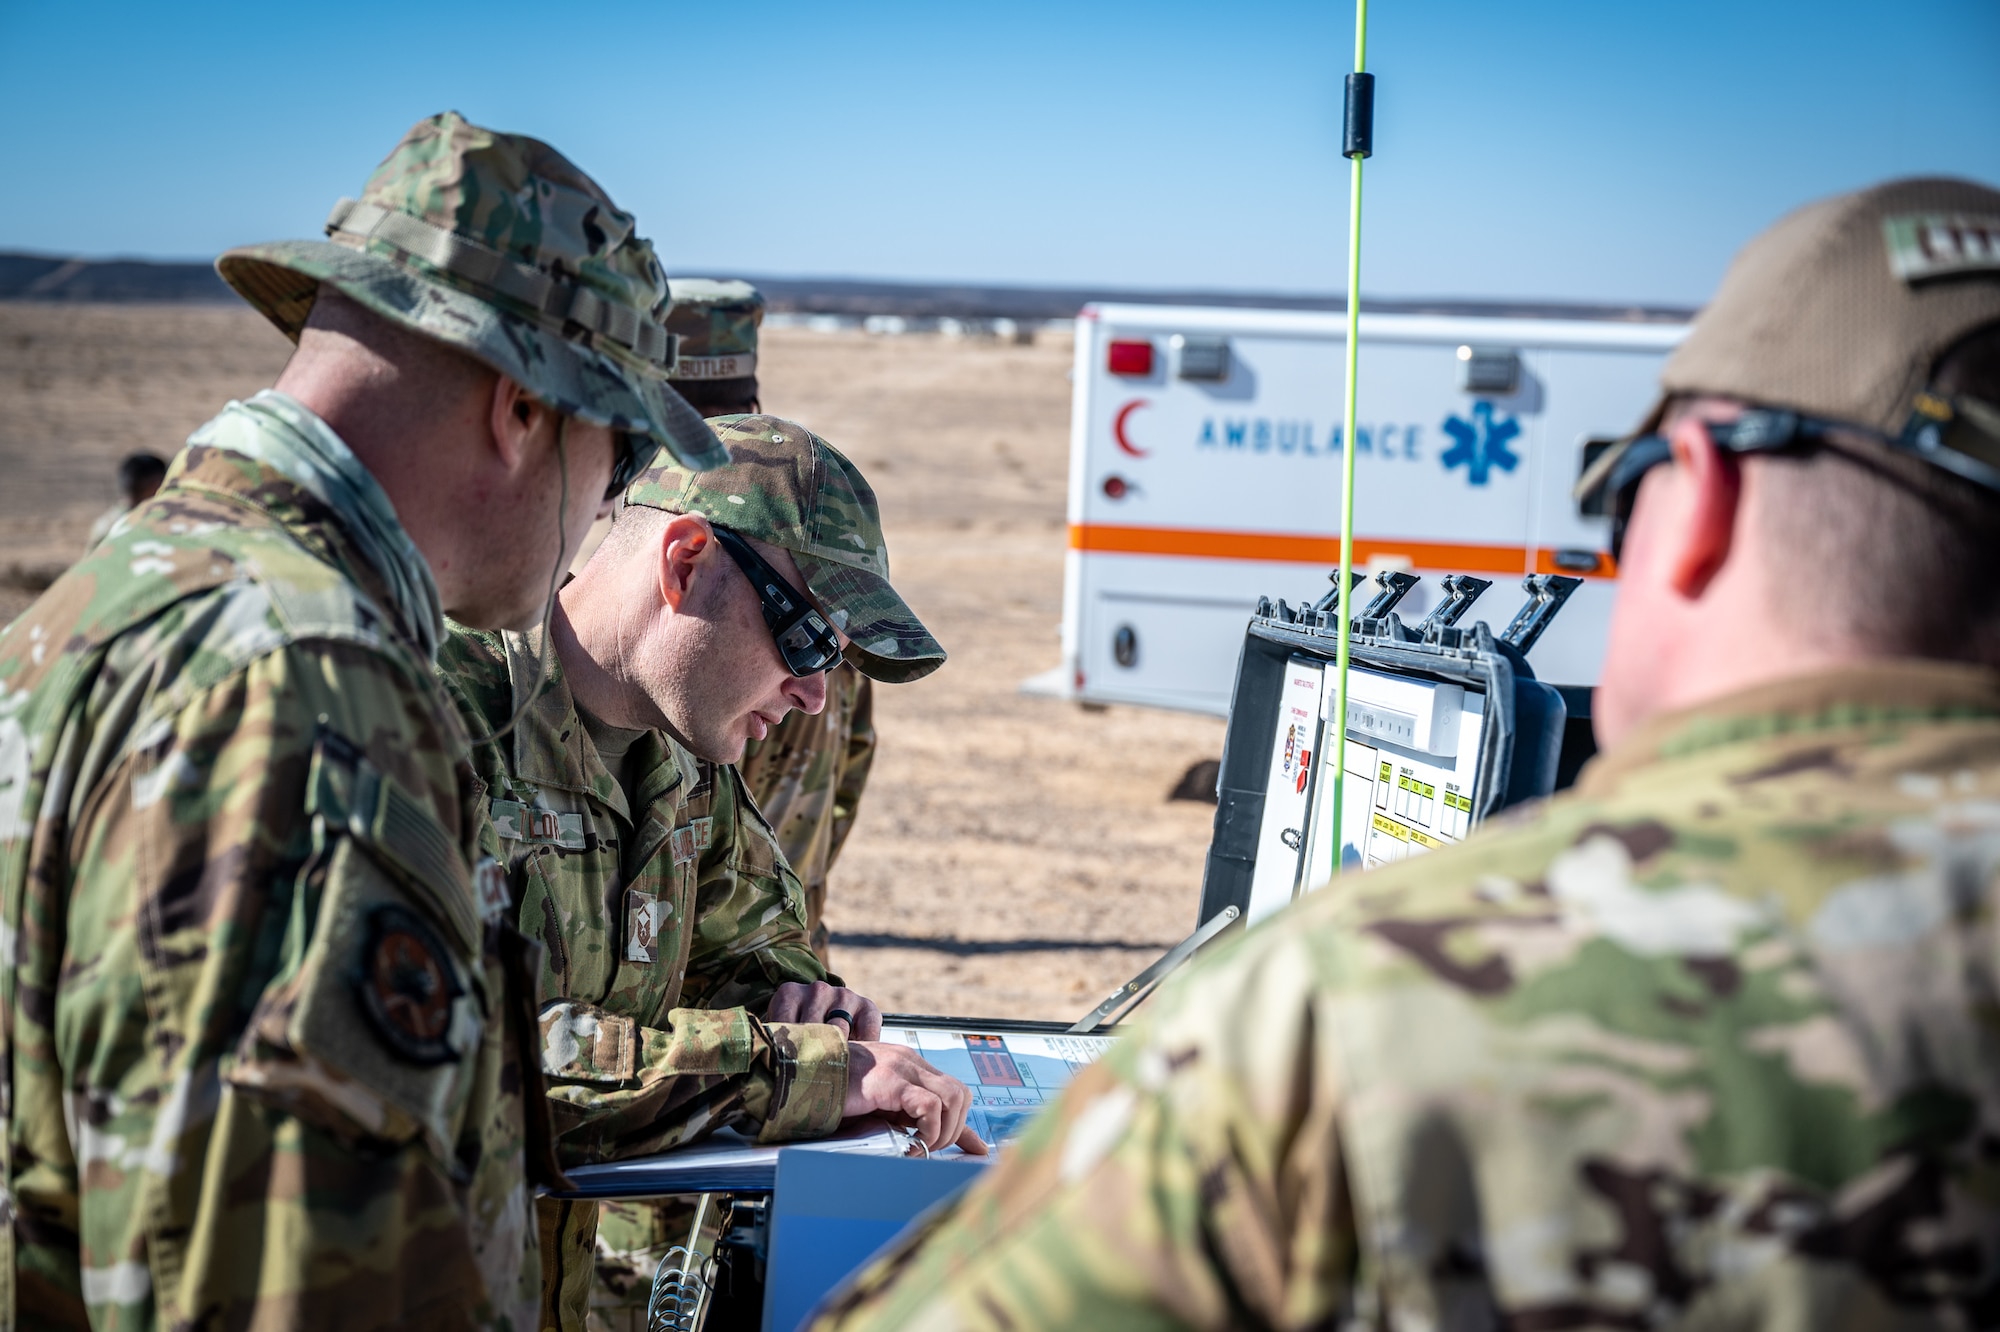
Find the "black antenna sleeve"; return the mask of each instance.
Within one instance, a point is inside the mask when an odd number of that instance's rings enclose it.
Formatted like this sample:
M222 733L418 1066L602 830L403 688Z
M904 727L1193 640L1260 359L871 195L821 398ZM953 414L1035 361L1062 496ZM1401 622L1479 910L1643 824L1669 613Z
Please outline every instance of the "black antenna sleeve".
M1375 78L1370 73L1349 73L1345 82L1344 157L1364 159L1372 155L1372 140Z

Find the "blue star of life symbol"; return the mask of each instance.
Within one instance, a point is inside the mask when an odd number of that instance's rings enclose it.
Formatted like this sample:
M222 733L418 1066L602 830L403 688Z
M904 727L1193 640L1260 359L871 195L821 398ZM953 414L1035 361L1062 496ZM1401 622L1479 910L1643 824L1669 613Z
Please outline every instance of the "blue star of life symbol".
M1474 403L1471 410L1472 422L1454 415L1447 418L1442 428L1455 442L1440 457L1441 462L1446 469L1462 465L1466 468L1469 485L1487 486L1491 469L1497 467L1510 474L1519 464L1520 458L1507 444L1521 433L1518 421L1512 417L1495 421L1493 404L1482 400Z

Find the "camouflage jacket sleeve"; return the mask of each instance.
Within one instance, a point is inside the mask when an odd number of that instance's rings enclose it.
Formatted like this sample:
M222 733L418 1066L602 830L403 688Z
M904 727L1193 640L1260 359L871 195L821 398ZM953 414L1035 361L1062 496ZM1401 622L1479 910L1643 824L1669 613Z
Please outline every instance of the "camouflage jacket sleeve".
M565 1166L648 1155L691 1141L732 1123L768 1142L824 1136L839 1124L847 1086L847 1046L837 1027L814 1024L766 1023L742 1008L714 1011L680 1008L668 1013L662 1026L647 1026L597 1005L565 1000L545 1005L541 1016L545 1068L560 1158Z
M857 683L845 751L835 792L829 843L825 860L828 873L837 860L852 829L876 751L876 735L872 719L873 681L856 671Z
M352 793L351 775L363 766L427 853L454 859L464 884L454 743L415 702L424 687L377 653L341 641L283 646L219 680L169 632L123 637L55 740L50 800L34 833L20 927L13 1130L17 1294L23 1325L116 1325L463 1326L479 1314L485 1289L454 1180L466 1145L470 1068L485 1005L471 898L429 901L392 854L417 843L361 818L308 819L324 782ZM402 961L433 968L441 983L436 1012L361 1014L373 930L393 926L409 935ZM208 613L227 623L228 594L179 606L165 621ZM338 765L325 752L330 736L344 751Z
M1312 987L1316 962L1284 931L1264 930L1237 944L1233 962L1210 966L1162 998L1162 1010L1084 1073L967 1195L900 1242L825 1309L814 1330L948 1327L974 1329L1314 1328L1333 1325L1346 1284L1330 1285L1325 1273L1351 1271L1355 1239L1335 1121L1341 1095L1319 1012L1299 998Z

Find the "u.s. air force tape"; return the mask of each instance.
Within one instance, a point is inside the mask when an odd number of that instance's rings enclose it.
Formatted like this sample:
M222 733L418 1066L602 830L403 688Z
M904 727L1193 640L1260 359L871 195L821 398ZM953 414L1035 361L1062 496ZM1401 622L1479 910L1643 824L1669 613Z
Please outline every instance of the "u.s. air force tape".
M681 356L668 378L672 380L716 380L748 377L755 374L757 355L753 352L722 355L694 356Z

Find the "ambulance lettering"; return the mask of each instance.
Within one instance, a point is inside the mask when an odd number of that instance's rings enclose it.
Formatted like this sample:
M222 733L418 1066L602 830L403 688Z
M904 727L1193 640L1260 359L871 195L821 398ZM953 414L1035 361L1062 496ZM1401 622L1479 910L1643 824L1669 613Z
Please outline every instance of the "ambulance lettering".
M1292 456L1338 458L1342 450L1343 428L1336 424L1322 435L1311 420L1296 419L1205 417L1195 441L1196 450ZM1422 425L1385 423L1357 428L1356 437L1359 454L1391 461L1416 461L1421 457Z

